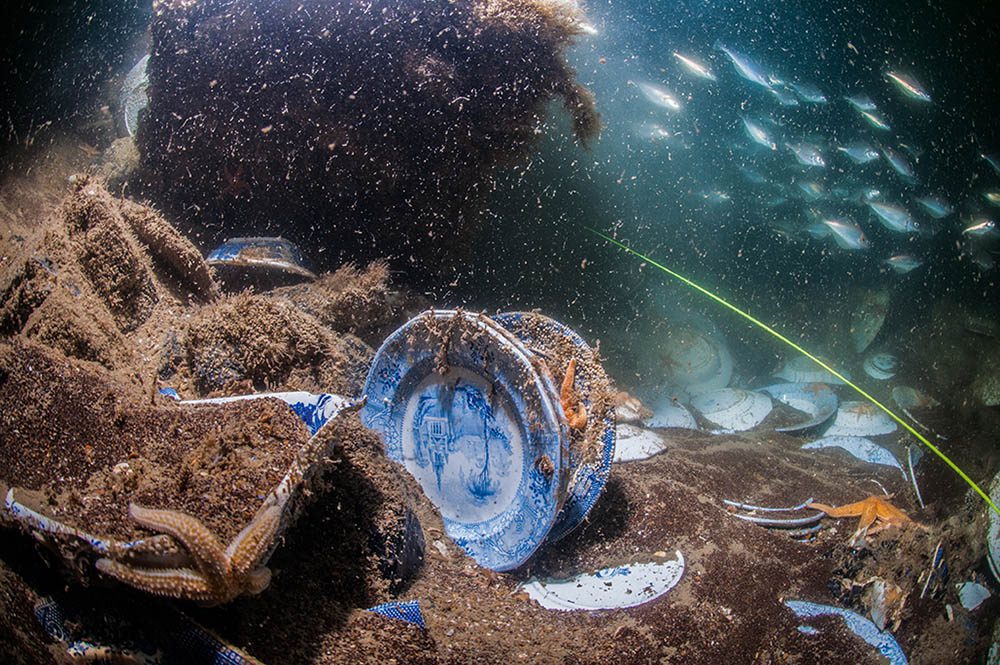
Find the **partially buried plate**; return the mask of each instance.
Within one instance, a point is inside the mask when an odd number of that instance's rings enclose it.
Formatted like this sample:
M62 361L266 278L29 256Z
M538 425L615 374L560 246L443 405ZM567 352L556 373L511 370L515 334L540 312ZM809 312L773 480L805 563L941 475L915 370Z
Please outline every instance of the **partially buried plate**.
M615 415L608 388L609 381L593 349L574 331L556 320L534 312L510 312L497 315L492 318L514 335L533 353L542 357L554 375L562 376L571 357L576 359L575 389L588 414L588 423L582 434L582 440L572 439L566 465L570 472L566 501L548 537L548 541L555 541L579 526L602 493L610 472L616 445Z
M550 377L534 368L529 353L518 340L486 316L451 310L429 310L411 320L385 340L375 356L364 389L368 404L361 411L362 422L383 435L387 455L405 466L441 512L448 535L482 566L498 571L511 570L526 561L545 540L564 499L566 476L561 448L566 429L550 397L555 393Z
M206 262L213 267L227 289L238 290L251 286L264 290L316 279L316 275L308 269L301 249L289 240L278 237L240 237L227 240L208 255Z
M822 425L837 413L838 403L838 397L826 383L784 383L761 388L760 391L768 394L779 401L810 416L808 420L798 424L779 428L775 431L787 433L804 431Z
M530 580L521 587L531 598L547 609L568 611L577 610L602 610L634 607L651 601L665 594L679 582L685 570L684 556L677 550L675 560L647 563L636 563L599 570L593 573L586 573L562 580Z

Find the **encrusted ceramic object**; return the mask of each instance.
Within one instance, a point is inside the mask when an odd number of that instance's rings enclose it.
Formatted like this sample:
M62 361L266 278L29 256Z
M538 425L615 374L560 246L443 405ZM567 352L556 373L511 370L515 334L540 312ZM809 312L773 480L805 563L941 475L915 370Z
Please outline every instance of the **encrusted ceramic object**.
M405 466L441 513L447 534L480 564L494 570L510 570L524 563L546 539L566 498L567 483L572 473L562 443L568 440L568 425L555 401L554 380L545 367L534 363L530 352L516 337L488 316L452 310L431 310L417 316L387 338L375 355L364 389L368 402L360 413L364 424L382 434L387 456Z
M642 605L662 596L675 586L683 576L685 564L682 552L676 551L676 559L659 562L629 564L578 575L564 580L531 580L521 587L531 598L547 609L567 611L620 609Z
M792 426L777 428L776 431L788 433L805 431L820 426L832 418L837 411L839 403L837 396L827 384L821 383L786 383L769 386L759 389L775 399L792 408L806 413L809 417L806 421Z
M724 388L699 395L693 398L691 403L693 408L709 421L725 430L734 431L744 431L754 428L764 420L773 408L771 400L766 394L735 388Z

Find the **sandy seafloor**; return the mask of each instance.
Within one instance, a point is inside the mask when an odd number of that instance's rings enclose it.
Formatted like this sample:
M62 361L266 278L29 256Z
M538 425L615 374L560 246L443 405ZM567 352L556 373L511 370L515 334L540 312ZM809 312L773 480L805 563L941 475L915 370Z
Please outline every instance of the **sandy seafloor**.
M922 510L897 470L864 465L840 454L822 455L799 450L803 439L774 432L771 426L792 414L778 410L754 432L729 435L663 429L664 452L650 459L615 466L603 496L582 527L558 543L547 545L521 570L501 575L480 568L447 540L438 515L408 478L380 454L378 438L349 423L308 508L286 533L269 564L274 577L264 593L216 609L157 599L90 575L86 586L64 571L59 560L14 527L0 530L0 661L29 663L65 661L66 647L44 631L31 610L47 598L63 607L70 633L99 642L169 645L183 614L264 663L403 662L884 663L835 617L812 622L818 634L804 634L783 600L802 599L865 611L865 584L879 577L905 594L894 635L912 663L982 663L995 636L997 595L970 613L959 604L955 584L976 578L997 592L985 561L986 507L944 465L927 456L918 471L926 507ZM158 431L149 414L159 408L154 389L168 381L189 395L225 394L257 388L357 391L371 349L389 330L430 304L395 284L377 266L326 277L316 293L285 290L253 296L198 296L198 281L164 268L166 252L138 239L130 245L150 275L149 283L120 278L113 294L81 287L107 259L81 254L88 229L65 231L75 218L59 205L70 192L67 178L96 159L82 138L62 135L26 155L33 168L7 171L0 187L0 291L11 295L27 264L45 257L57 290L71 281L88 299L92 322L81 319L70 304L43 306L54 290L44 291L25 317L5 319L2 382L9 382L26 348L49 359L54 379L21 380L18 401L3 404L5 434L57 457L122 442L107 436L116 418L126 420L139 443L124 454L136 468ZM518 583L533 576L558 577L622 564L660 560L681 550L688 566L678 586L652 603L625 610L562 612L545 610L517 591ZM925 528L888 529L851 548L854 519L828 520L815 541L805 543L733 518L721 501L726 498L766 505L795 505L808 498L838 506L884 491ZM957 411L945 406L921 413L921 422L948 438L940 446L985 483L997 469L995 410ZM0 484L30 486L50 507L86 519L47 468L15 466L11 438L0 447ZM393 519L408 508L418 516L426 549L412 570L383 565L388 551L404 545L371 536L394 532ZM73 417L62 419L58 436L44 430L45 414L34 409L52 394L105 397L75 438ZM426 629L364 612L365 608L391 600L419 600ZM223 536L238 530L239 510L221 494L204 500L202 510L233 510L202 515ZM944 544L950 579L934 594L921 598L922 577L939 542ZM220 433L206 454L216 460L231 440L253 447L260 420ZM141 286L153 301L144 320L121 299ZM140 485L103 496L124 519L115 527L132 533L124 518L128 497ZM248 353L237 341L263 337L274 343ZM204 352L206 348L227 348L226 363ZM249 458L235 453L225 459L237 468ZM164 488L177 474L162 468ZM303 350L304 337L323 341ZM99 491L81 479L82 492ZM194 465L206 455L183 458Z

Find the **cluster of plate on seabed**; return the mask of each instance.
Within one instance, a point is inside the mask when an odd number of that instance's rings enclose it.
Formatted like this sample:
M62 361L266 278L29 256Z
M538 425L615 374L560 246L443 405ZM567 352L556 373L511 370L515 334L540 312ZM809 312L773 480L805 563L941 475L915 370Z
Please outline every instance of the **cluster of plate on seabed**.
M699 429L698 414L710 433L727 433L747 431L759 427L772 412L775 400L803 413L803 421L775 430L787 433L817 433L819 437L803 445L805 449L839 448L866 462L896 467L906 479L904 466L890 449L868 438L892 434L897 430L896 422L871 402L839 399L835 389L843 381L806 356L796 356L787 360L767 385L754 389L731 385L740 381L735 375L733 358L722 335L705 323L683 323L671 326L662 346L657 351L662 363L664 381L646 411L624 403L618 410L618 438L615 461L622 462L644 459L663 450L666 444L655 430L666 428ZM855 348L864 350L877 333L883 319L885 302L874 297L875 302L854 323ZM885 352L875 352L863 359L862 367L871 379L886 380L895 376L897 364L895 356ZM896 386L892 391L893 400L903 411L936 406L937 401L911 386ZM911 466L919 460L919 448L908 451L907 463Z

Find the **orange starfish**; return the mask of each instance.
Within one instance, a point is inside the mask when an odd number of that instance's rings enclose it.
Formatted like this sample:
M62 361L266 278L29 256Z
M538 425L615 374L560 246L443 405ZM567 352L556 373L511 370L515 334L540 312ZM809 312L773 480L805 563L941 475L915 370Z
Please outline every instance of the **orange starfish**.
M879 496L872 495L861 501L837 507L833 507L819 503L809 503L808 507L822 511L831 517L838 518L860 516L858 528L851 540L853 542L867 534L873 534L890 527L897 526L918 525L901 510Z
M572 358L567 367L566 373L561 386L560 399L562 408L565 416L571 429L582 429L586 427L588 418L585 408L575 393L574 386L576 363L576 358Z

